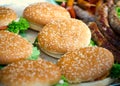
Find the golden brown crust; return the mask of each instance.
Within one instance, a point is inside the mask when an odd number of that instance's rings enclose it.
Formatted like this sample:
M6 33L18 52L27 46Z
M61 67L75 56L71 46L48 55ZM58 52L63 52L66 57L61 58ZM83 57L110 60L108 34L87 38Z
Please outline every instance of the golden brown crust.
M89 29L86 24L81 21L82 20L73 19L69 18L71 19L66 18L68 19L64 19L53 21L45 26L44 27L40 32L38 35L38 45L43 49L48 52L55 54L63 54L67 52L68 51L73 51L80 48L88 46L90 42L91 37L91 33Z
M1 84L5 85L6 86L51 86L55 84L60 80L61 76L60 70L59 67L58 67L54 64L50 62L45 61L41 59L40 59L36 61L32 60L26 60L20 61L10 64L1 70L1 76L0 80Z
M44 26L45 25L51 21L56 19L65 18L70 18L70 16L69 12L66 12L68 11L64 8L57 5L54 5L47 2L39 2L41 3L36 3L29 5L31 6L26 7L23 13L23 16L30 22L35 24L39 24ZM36 28L32 27L30 28L34 29Z
M111 68L114 62L114 60L113 56L111 52L104 48L98 47L85 47L87 48L82 48L78 50L70 52L67 53L62 56L59 60L57 64L60 68L61 69L61 73L67 78L70 83L79 83L85 81L92 81L102 76L108 72Z
M32 53L32 44L31 44L26 40L24 39L20 36L16 34L6 31L0 31L0 64L8 64L12 62L28 58Z
M15 12L11 9L6 7L1 7L0 5L0 26L6 26L7 25L17 18L17 16Z

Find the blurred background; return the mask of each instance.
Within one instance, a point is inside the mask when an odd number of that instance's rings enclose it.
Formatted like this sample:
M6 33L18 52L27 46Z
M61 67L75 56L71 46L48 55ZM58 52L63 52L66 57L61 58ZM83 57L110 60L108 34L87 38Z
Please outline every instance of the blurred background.
M18 16L18 17L22 15L22 12L24 8L30 4L38 2L50 2L55 4L54 0L0 0L0 6L5 6L11 8L17 12Z

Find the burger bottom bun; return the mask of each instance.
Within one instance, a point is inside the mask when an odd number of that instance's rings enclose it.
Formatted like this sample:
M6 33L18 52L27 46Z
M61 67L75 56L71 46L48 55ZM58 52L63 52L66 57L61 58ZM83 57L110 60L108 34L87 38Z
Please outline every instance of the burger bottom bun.
M86 82L78 84L72 84L69 86L107 86L113 82L114 82L114 79L112 79L108 77L109 78L106 78L102 80L95 81L91 82Z
M20 61L10 64L4 68L0 71L0 82L2 85L3 86L51 86L57 83L59 82L57 81L59 81L61 77L61 73L60 72L59 67L58 67L54 64L50 62L40 59L36 61L34 60L24 60Z
M29 21L30 27L30 28L36 31L40 31L43 27L43 25L37 24L30 22Z
M42 48L40 48L44 53L55 58L59 58L64 54L60 53L53 53L49 51L45 50Z

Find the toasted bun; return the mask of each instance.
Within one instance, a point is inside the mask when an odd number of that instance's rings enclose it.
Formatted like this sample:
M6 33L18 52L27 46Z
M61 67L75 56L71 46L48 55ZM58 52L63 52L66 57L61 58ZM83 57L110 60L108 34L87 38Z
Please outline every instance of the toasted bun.
M14 12L13 10L9 8L3 7L0 6L0 26L6 26L7 25L17 18L17 14L16 16L15 10Z
M6 67L1 70L1 74L2 74L0 78L1 85L2 83L3 85L4 86L51 86L55 84L59 81L61 77L61 73L60 72L59 67L58 67L54 64L50 62L45 61L41 59L36 61L32 60L28 60L20 61L10 64Z
M31 45L28 41L24 39L20 36L16 34L6 31L0 31L0 64L6 64L16 61L24 59L29 57L32 53L32 43Z
M64 8L60 6L51 4L47 2L39 2L41 3L36 3L29 5L31 6L26 7L23 13L24 18L26 18L30 23L30 28L35 30L40 31L42 27L51 21L54 20L62 18L70 18L70 16L69 12L66 12L68 11Z
M104 48L98 47L85 47L87 48L82 48L78 50L70 52L68 52L61 57L57 63L57 64L60 68L61 69L61 73L66 77L70 84L71 83L78 83L88 81L93 81L98 78L101 77L107 73L111 68L114 62L114 60L113 56L111 52Z
M41 49L46 53L51 56L58 58L62 55L68 51L73 51L80 48L88 46L90 42L91 37L91 33L90 30L87 25L80 20L69 18L70 19L66 18L68 19L64 19L53 21L45 26L40 32L38 35L38 44Z

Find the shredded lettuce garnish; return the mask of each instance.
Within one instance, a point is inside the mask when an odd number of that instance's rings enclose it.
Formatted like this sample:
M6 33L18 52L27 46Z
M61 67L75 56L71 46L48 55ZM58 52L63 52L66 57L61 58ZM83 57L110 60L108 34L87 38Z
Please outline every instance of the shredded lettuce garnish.
M38 45L38 38L36 38L33 44L33 46L37 47Z
M0 69L2 69L4 67L0 65Z
M60 5L62 2L67 2L67 0L56 0L53 2L51 3L56 3Z
M6 66L7 65L0 65L0 70Z
M91 38L89 46L96 46L96 44Z
M14 33L18 34L23 33L27 30L28 30L29 26L30 26L29 23L25 18L21 17L19 17L21 18L17 20L19 21L12 21L8 26L7 30Z
M60 79L59 83L58 83L53 86L69 86L69 84L67 80L64 76L61 76L61 81Z
M113 78L120 78L120 64L116 63L114 63L113 66L110 71L110 77Z
M31 60L37 60L39 58L40 52L37 48L38 47L33 47L32 55L28 58L26 59Z
M117 13L118 18L120 18L120 7L116 7L115 9L116 11L116 15Z
M57 2L67 2L67 0L54 0Z

